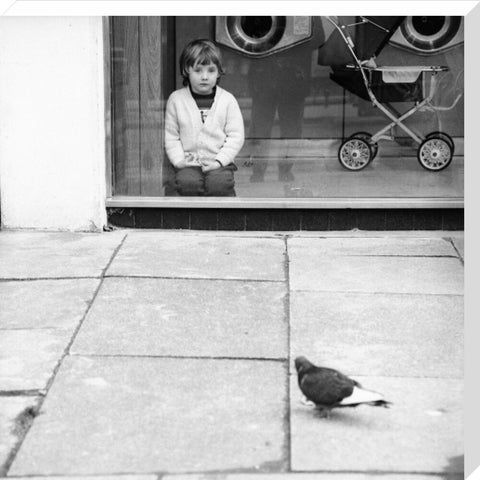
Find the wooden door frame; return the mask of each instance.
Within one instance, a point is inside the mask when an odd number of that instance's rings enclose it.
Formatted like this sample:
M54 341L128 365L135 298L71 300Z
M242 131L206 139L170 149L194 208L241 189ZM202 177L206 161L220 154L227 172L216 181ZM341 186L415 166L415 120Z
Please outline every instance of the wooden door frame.
M112 199L113 191L112 187L113 181L113 166L112 143L113 139L112 134L112 81L111 77L112 73L111 66L111 17L104 17L102 19L102 33L104 53L103 57L104 77L104 94L105 128L105 161L106 191L107 207L108 205L108 199Z

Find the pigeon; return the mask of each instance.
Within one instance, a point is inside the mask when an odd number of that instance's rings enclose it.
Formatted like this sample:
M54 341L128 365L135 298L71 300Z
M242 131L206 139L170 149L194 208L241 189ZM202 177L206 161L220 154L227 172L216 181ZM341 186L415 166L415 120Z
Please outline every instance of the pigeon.
M322 417L328 417L332 408L349 407L355 407L362 404L374 406L382 406L388 408L391 402L386 401L383 395L373 391L365 389L356 381L338 371L331 368L315 366L303 356L300 356L295 359L295 366L297 371L299 388L305 396L307 400L313 403Z

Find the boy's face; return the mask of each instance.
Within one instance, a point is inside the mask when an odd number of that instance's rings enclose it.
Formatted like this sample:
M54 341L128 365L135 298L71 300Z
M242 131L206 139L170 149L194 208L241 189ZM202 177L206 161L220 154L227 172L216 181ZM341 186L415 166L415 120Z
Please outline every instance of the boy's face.
M191 88L195 93L205 95L212 93L213 89L216 85L219 74L217 66L213 63L202 65L198 63L188 69L188 76Z

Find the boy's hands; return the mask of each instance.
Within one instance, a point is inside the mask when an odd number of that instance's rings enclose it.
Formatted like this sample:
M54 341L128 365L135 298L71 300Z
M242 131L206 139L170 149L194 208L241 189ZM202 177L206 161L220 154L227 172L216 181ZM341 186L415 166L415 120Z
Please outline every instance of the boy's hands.
M191 167L195 167L201 166L200 160L198 154L190 152L187 152L185 156L186 166Z
M198 167L202 165L201 164L198 155L194 153L188 152L186 152L183 161L178 164L176 168L194 167Z
M218 169L222 167L222 166L218 160L214 159L202 159L201 161L202 167L201 165L202 171L202 172L206 172Z
M222 167L222 166L218 160L210 158L199 158L198 154L189 152L185 153L184 160L177 165L177 168L194 167L201 167L202 171L206 172L218 169Z

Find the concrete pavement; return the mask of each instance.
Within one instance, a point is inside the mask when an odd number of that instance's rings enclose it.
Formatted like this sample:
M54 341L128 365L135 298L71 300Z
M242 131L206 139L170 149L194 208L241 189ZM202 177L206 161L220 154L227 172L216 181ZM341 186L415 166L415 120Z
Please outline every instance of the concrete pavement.
M5 476L20 478L121 478L125 480L198 480L202 479L323 480L427 480L463 478L463 232L365 232L271 233L119 230L103 234L0 231L0 472ZM342 370L370 388L380 391L394 404L389 410L364 406L335 411L329 419L318 418L313 410L301 403L292 359L301 353L313 361Z

